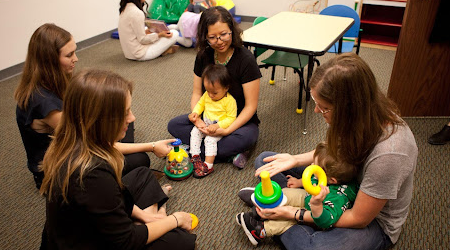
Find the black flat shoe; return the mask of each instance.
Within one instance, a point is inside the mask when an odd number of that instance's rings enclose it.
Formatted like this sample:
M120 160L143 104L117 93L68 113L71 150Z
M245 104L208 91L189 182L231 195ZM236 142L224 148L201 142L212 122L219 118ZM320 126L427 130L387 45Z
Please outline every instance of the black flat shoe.
M443 145L449 142L450 142L450 126L445 125L441 131L435 134L434 134L429 138L428 139L428 143L430 143L432 145Z

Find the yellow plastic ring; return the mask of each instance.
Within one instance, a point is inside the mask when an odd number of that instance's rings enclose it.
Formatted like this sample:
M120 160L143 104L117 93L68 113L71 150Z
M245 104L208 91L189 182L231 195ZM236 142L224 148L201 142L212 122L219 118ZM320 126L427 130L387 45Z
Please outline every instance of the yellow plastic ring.
M321 189L320 185L327 186L327 177L324 171L320 166L316 165L309 165L304 171L302 175L302 180L303 186L306 191L312 195L317 195L320 193ZM318 179L318 184L317 186L313 186L311 180L311 178L314 173Z

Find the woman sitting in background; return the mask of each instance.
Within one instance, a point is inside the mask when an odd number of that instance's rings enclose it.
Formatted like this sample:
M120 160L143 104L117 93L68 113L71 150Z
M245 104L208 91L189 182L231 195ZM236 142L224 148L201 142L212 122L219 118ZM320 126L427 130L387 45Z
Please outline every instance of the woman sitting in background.
M113 72L97 70L86 70L73 77L64 96L63 111L60 124L55 131L54 137L44 158L43 169L46 174L40 191L46 198L46 221L42 237L41 249L194 249L196 236L185 231L191 229L192 217L186 212L176 212L168 217L164 206L168 198L149 168L141 167L133 170L122 177L124 157L114 146L115 142L124 137L129 124L135 120L131 107L132 84Z
M145 13L142 6L146 5L145 0L121 0L119 9L120 15L119 20L118 31L120 39L120 43L125 57L128 59L142 61L154 59L162 55L170 54L176 52L178 48L175 44L180 35L177 30L166 31L162 31L158 33L151 33L145 30Z

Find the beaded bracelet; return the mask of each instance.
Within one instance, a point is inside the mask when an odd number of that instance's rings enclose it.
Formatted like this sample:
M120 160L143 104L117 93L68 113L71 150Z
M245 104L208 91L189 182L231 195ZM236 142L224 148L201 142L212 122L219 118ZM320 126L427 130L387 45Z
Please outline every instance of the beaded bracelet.
M173 217L176 219L177 225L177 229L178 227L178 221L177 217L173 214L172 213Z

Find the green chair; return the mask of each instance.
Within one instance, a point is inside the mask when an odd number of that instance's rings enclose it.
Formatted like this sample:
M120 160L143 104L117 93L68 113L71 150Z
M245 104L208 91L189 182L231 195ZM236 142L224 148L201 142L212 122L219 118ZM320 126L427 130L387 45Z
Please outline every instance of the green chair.
M284 81L286 81L286 68L292 68L299 76L299 94L298 105L296 111L299 114L303 112L302 105L302 90L306 91L303 68L308 64L308 56L299 54L281 51L273 51L273 53L267 58L261 61L263 64L258 66L261 68L267 68L272 67L272 71L271 78L269 82L272 86L275 82L274 80L275 74L275 70L276 66L284 66ZM267 51L267 49L261 48L255 48L254 52L255 58L259 57L262 54ZM253 21L253 26L258 24L266 20L266 17L258 17ZM315 61L318 66L320 65L319 61L315 59Z

